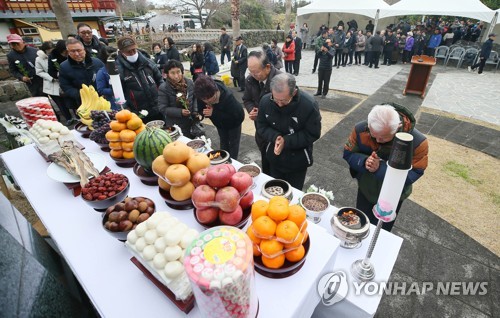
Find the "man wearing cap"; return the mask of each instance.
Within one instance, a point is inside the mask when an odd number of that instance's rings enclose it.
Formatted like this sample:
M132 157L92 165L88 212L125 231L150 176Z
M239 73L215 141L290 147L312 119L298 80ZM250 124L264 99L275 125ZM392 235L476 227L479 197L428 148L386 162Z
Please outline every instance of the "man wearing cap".
M261 51L250 51L248 58L248 68L250 75L246 77L245 91L242 98L244 106L248 113L250 120L254 121L256 129L255 138L256 143L261 153L261 159L262 171L268 175L270 172L269 164L265 152L267 143L259 133L257 132L256 121L258 114L259 103L263 96L271 92L270 84L273 77L282 73L274 67L269 59L268 55Z
M26 45L21 37L17 34L9 34L7 37L7 41L11 49L11 50L7 55L9 66L9 70L12 76L25 83L30 91L32 96L46 96L43 92L43 79L36 75L35 66L35 62L37 55L37 49Z
M235 39L235 48L233 53L233 57L231 67L231 76L233 77L233 81L234 85L240 87L239 91L242 92L245 90L245 75L247 67L247 47L241 43L243 42L241 35Z
M66 46L68 54L67 60L60 64L59 77L60 86L64 94L65 102L68 107L74 109L81 105L80 91L82 84L91 85L97 90L96 81L98 70L104 66L103 62L96 58L91 57L86 51L83 44L78 39L70 39L66 41Z
M116 59L116 65L119 72L125 98L127 99L126 107L137 114L144 109L149 113L143 120L145 123L153 120L162 120L163 118L158 109L158 87L164 82L160 71L154 62L143 55L138 49L135 41L131 36L126 36L119 39L117 43L119 53Z
M491 53L492 49L492 44L496 37L496 34L492 33L490 33L488 37L488 40L483 43L480 54L480 58L478 62L474 65L468 67L469 72L475 71L474 70L478 67L479 67L478 72L479 75L483 74L483 69L487 60L489 57Z
M415 118L405 107L394 104L392 105L375 105L368 115L368 120L356 124L349 137L344 147L343 157L349 165L351 176L358 180L358 189L356 207L368 216L372 224L378 224L378 219L373 215L372 208L377 202L385 175L387 167L386 161L388 160L391 151L393 140L397 132L405 132L413 135L413 154L412 167L408 174L396 211L396 215L399 211L402 203L412 192L412 184L423 175L428 163L428 142L425 136L415 128ZM383 229L390 231L395 221L382 224Z

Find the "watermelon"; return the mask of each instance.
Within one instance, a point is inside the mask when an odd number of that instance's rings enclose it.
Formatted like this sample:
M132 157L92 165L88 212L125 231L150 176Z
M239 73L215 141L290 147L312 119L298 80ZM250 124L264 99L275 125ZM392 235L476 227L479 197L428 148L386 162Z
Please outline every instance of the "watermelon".
M159 128L146 126L146 128L136 136L134 143L133 150L135 158L137 162L141 166L148 172L152 172L152 163L157 156L162 155L164 147L173 141L166 131Z

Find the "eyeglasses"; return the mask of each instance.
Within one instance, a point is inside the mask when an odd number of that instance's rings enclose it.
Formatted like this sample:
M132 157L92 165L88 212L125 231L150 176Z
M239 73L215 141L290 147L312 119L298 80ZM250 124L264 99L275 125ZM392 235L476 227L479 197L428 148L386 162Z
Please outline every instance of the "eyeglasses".
M82 49L75 49L71 50L68 50L68 53L73 54L80 54L84 52L84 50Z
M270 100L272 101L279 105L288 105L290 103L294 96L294 94L287 100L279 99L275 99L273 95L271 93Z

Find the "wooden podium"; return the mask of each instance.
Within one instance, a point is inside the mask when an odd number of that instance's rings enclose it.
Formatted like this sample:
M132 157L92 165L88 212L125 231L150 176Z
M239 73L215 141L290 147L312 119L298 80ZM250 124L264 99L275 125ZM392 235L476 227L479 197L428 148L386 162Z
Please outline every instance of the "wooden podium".
M431 73L432 66L436 65L436 58L424 55L417 55L412 57L411 63L412 63L411 69L408 78L407 82L406 87L403 92L403 95L406 95L407 93L418 94L423 98L425 93L426 86L428 82L429 77Z

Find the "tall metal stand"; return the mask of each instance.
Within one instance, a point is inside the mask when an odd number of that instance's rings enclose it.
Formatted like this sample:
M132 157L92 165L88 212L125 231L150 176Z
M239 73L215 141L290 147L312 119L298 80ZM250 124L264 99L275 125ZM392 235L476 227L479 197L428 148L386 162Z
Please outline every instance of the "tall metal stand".
M371 264L370 259L377 241L383 222L384 221L380 220L378 222L371 241L366 255L364 259L356 260L351 266L351 272L354 277L359 281L371 281L375 276L375 270L373 264Z

